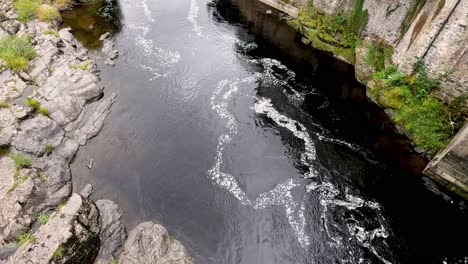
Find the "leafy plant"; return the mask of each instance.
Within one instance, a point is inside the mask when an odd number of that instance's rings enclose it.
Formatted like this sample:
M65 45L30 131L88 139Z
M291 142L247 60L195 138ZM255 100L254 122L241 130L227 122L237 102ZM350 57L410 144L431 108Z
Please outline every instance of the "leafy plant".
M39 107L38 112L43 115L48 117L49 115L50 117L50 113L48 109L44 107L40 106L42 107Z
M6 66L11 69L16 70L20 70L25 69L29 67L29 61L35 58L37 54L27 38L16 36L7 36L0 40L0 58L6 62Z
M33 98L27 98L26 102L28 106L37 110L39 109L41 105L39 101L37 99Z

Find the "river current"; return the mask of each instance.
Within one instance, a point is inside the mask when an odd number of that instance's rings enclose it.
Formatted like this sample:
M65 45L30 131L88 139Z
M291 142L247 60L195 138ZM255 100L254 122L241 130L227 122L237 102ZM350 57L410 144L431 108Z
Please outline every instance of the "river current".
M157 0L122 0L91 10L75 9L65 14L65 24L72 26L75 35L91 48L96 48L99 35L111 30L120 54L114 67L101 64L101 77L107 95L116 91L118 97L101 133L80 150L72 166L75 191L79 191L87 182L95 186L94 199L112 199L121 206L128 230L144 220L158 221L185 245L198 263L444 263L468 263L466 243L456 241L468 235L467 214L461 202L442 193L436 195L427 188L438 188L420 175L425 159L413 149L409 141L397 133L383 112L366 99L364 87L354 79L352 67L301 43L301 37L288 26L280 14L255 1ZM91 159L95 165L90 169L85 166Z

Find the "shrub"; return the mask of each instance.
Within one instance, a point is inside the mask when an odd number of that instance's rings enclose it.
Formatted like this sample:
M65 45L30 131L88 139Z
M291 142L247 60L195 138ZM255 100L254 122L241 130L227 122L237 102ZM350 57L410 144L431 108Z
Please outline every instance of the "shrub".
M7 36L0 40L0 58L6 62L7 67L14 70L18 70L25 69L29 67L29 61L35 58L37 54L27 38L16 36Z
M60 15L56 7L55 7L51 5L43 4L37 10L37 14L38 18L42 21L49 21L54 20L60 18Z
M8 155L14 162L17 169L20 169L30 167L32 163L32 158L29 156L19 153L15 154Z
M14 6L17 11L18 15L18 19L22 21L28 21L34 18L37 10L41 4L42 0L19 0L14 3Z
M385 86L398 86L403 85L406 79L406 75L403 73L397 71L387 76L386 80L384 82Z
M33 242L37 239L36 238L31 232L28 232L21 234L18 239L17 245L20 246L24 244L25 243L29 242Z

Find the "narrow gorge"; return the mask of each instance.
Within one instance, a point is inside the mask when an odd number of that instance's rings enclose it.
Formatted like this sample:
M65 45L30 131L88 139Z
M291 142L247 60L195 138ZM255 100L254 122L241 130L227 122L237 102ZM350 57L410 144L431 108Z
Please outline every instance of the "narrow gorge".
M462 240L468 235L468 198L467 52L468 0L288 0L170 0L0 0L0 196L0 263L96 263L100 264L159 263L373 263L467 263L468 252Z

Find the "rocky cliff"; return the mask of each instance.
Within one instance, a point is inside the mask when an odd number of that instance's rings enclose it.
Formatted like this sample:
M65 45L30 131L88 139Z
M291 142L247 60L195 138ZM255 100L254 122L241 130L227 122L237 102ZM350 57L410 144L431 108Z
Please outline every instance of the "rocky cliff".
M367 86L368 97L385 109L402 133L413 139L417 146L431 156L438 154L424 173L463 196L468 197L468 169L465 164L468 159L466 126L462 129L468 115L468 73L468 0L302 0L290 2L297 10L298 16L289 20L289 24L304 35L303 42L330 53L337 58L355 64L357 79ZM457 131L461 132L451 141Z

